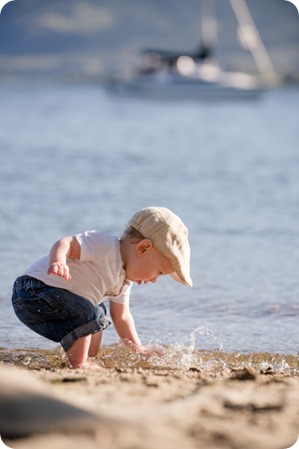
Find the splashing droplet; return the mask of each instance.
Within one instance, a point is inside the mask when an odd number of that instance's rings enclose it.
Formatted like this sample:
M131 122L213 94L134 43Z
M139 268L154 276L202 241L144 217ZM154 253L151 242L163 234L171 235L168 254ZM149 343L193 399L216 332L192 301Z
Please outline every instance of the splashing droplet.
M158 357L156 356L151 357L149 361L153 366L157 366L171 368L186 370L189 370L193 362L194 351L195 351L197 344L197 340L199 336L208 336L210 340L217 344L217 349L221 351L223 350L223 346L218 339L210 330L201 326L197 328L187 336L183 337L177 342L166 347L163 355Z

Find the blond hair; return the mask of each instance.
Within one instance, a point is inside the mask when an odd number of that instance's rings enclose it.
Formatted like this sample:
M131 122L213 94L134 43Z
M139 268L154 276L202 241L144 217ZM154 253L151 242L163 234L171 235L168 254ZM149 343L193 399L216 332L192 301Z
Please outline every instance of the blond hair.
M136 229L132 226L127 226L121 236L121 240L129 241L131 243L137 243L145 239L145 238L141 232Z

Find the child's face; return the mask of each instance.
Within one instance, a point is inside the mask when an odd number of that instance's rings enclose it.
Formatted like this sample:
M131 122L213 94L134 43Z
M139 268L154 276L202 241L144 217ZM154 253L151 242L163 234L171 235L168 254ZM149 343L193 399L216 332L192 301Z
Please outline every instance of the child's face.
M131 244L131 250L128 255L126 263L126 271L127 279L137 283L139 285L143 282L145 283L150 282L154 283L160 275L168 275L174 272L174 270L168 258L167 258L155 248L150 239L145 239L136 244Z

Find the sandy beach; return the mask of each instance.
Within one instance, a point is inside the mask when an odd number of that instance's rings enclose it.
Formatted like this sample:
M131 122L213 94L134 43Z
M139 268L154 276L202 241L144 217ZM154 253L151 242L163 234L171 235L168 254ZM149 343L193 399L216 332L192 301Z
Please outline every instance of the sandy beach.
M68 369L60 351L0 349L0 431L5 444L12 449L94 449L100 447L106 449L171 449L175 448L194 449L283 449L293 445L299 434L299 357L268 354L229 354L222 352L195 351L187 362L177 350L158 360L144 360L130 354L123 348L103 348L99 357L93 360L87 368L75 370Z

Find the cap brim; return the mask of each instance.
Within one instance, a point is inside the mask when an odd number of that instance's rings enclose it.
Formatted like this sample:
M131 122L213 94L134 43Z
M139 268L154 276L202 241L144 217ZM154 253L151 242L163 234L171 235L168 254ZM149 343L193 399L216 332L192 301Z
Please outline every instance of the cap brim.
M188 278L184 277L185 278L180 277L177 272L173 272L175 273L170 274L171 278L175 280L177 282L189 287L192 287L193 285L193 284L192 280L190 276Z

